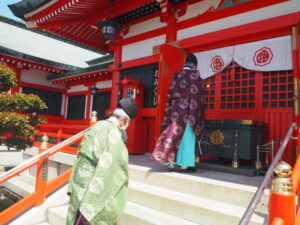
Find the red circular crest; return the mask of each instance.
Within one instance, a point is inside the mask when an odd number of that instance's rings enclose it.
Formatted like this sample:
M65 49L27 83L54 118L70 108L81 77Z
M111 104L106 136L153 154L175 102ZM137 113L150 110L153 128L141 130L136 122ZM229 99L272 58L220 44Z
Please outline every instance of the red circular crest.
M215 72L217 72L221 70L224 66L224 62L221 56L216 55L216 56L213 57L211 63L211 69Z
M264 66L271 63L272 57L273 59L273 54L271 49L266 47L263 47L255 52L253 59L255 65L258 66Z

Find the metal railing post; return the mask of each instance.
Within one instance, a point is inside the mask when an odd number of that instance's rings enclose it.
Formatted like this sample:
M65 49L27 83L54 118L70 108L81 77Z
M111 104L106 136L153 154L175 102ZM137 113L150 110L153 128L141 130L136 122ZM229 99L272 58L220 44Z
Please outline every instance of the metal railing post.
M297 157L296 163L295 163L292 174L291 178L293 181L293 191L296 192L299 187L299 184L300 182L298 178L300 177L300 157ZM298 139L297 141L298 149L300 149L300 127L298 127L297 132Z
M60 143L61 143L62 129L60 128L57 133L57 144Z
M40 153L6 172L0 175L0 184L21 173L28 169L32 168L34 165L38 165L36 185L36 189L34 193L32 193L1 212L0 213L0 225L6 223L17 215L23 212L34 205L37 206L42 204L45 200L46 195L52 192L67 182L71 173L71 169L65 172L58 177L47 183L47 179L40 179L45 177L47 170L43 170L43 165L48 165L42 163L46 160L47 163L48 158L60 151L65 147L77 141L82 139L90 129L90 126L84 130L70 137L58 144L52 147L48 148L48 144L47 141L44 141L40 148L41 148Z
M89 127L84 130L65 140L60 143L33 157L15 167L8 171L2 174L0 174L0 184L3 183L12 177L24 171L34 165L38 163L39 159L42 157L48 156L49 154L49 157L55 154L64 147L65 147L74 142L83 138L90 129L90 127Z
M41 205L45 200L46 198L46 190L48 174L48 157L47 155L41 157L37 165L36 179L36 183L35 192L37 193L37 197L34 205L37 206ZM47 150L48 148L48 142L49 138L47 136L43 136L42 139L41 145L39 150L39 154Z
M239 225L247 225L249 222L254 211L264 192L264 190L270 181L273 174L273 170L275 166L279 161L291 137L296 126L296 123L292 123L289 129L274 158L274 159L269 167L267 172L264 178L253 197L240 222Z
M294 225L296 216L296 196L294 191L293 193L293 184L292 180L290 176L292 172L292 167L287 163L282 161L275 166L274 171L277 175L277 177L273 178L272 183L272 187L270 192L269 201L269 222L273 222L276 218L281 218L284 222L285 225Z
M277 218L274 218L271 224L272 225L285 225L285 223L281 218L275 217Z
M92 114L91 119L89 123L89 126L93 126L97 121L97 114L99 114L95 111L93 111Z
M293 182L293 192L297 194L298 193L299 195L299 187L300 179L299 181L300 175L300 156L298 156L296 162L295 162L291 178ZM299 151L300 147L300 127L298 127L297 130L297 135L298 139L297 140L297 146ZM299 196L298 199L298 207L299 209L300 200Z

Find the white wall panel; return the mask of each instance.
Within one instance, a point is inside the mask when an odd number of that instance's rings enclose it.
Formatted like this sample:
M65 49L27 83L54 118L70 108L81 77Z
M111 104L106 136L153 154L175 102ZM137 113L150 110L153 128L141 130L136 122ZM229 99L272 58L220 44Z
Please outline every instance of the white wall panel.
M87 91L88 89L88 87L87 87L82 84L80 85L76 85L69 87L71 88L67 90L67 93L72 93L76 92Z
M112 80L108 80L106 81L97 82L96 84L96 87L100 89L109 88L113 87L112 86Z
M65 89L65 84L51 84L53 83L49 81L48 82L47 77L49 74L48 72L32 69L28 69L30 70L22 70L20 76L20 80L23 82L35 84L43 86L53 87L54 88Z
M144 57L152 55L153 47L160 44L165 43L165 35L162 35L157 37L149 39L134 43L129 45L123 46L122 55L122 60L123 62L126 61Z
M186 14L178 19L179 22L185 20L195 17L204 13L212 7L215 8L220 4L221 0L206 0L199 2L195 4L190 5L187 9L187 10Z
M143 33L156 29L163 27L167 24L163 23L160 22L160 17L156 17L156 18L151 19L131 26L129 30L129 33L124 37L126 38L130 37Z
M178 31L178 40L187 38L212 32L229 28L235 27L241 25L247 24L253 22L288 14L300 11L300 0L290 0L290 1L282 3L252 11L237 15L207 23L196 26Z

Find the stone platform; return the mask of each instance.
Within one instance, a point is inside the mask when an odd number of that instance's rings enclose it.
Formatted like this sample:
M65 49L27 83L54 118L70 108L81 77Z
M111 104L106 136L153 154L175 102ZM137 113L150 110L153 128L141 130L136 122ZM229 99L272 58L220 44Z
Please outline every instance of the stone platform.
M263 180L263 176L254 176L254 168L249 167L242 167L237 169L233 168L229 165L222 163L218 163L215 161L202 160L197 166L197 172L188 173L188 175L193 176L207 178L217 180L230 182L247 185L258 187L262 180ZM170 173L166 166L160 164L150 159L150 154L146 154L144 155L130 155L129 160L130 160L130 164L149 167L151 172L155 172Z

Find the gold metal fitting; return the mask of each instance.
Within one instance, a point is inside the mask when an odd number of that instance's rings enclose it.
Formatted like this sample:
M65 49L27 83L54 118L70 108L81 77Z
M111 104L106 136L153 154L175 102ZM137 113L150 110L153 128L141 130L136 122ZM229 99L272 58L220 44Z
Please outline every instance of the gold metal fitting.
M210 142L214 145L218 145L223 144L224 139L224 135L220 130L216 130L212 132L210 136Z
M291 165L290 165L284 161L279 162L274 168L274 172L278 175L276 176L283 178L288 178L292 173L292 169Z
M232 167L235 168L239 168L239 161L237 156L237 152L234 152L234 153L232 161Z
M276 177L278 178L274 178L272 182L272 191L275 192L282 194L288 195L293 194L293 183L291 179L289 178L284 178Z
M48 143L49 139L48 136L44 135L42 138L42 140L41 144L40 149L47 149L48 147Z
M274 168L274 172L276 173L278 177L274 178L272 181L272 191L275 192L282 194L288 195L293 194L293 183L290 177L290 176L292 172L292 167L287 163L283 161L279 162Z
M95 111L93 111L92 114L91 118L91 122L97 122L98 118L97 120L97 114L99 114Z
M256 161L255 164L256 169L261 169L262 168L262 164L261 161Z
M237 161L233 161L232 163L232 167L235 168L239 168L239 162Z

